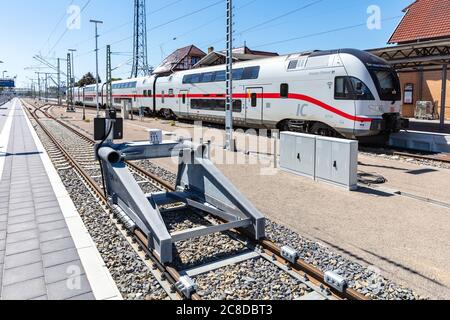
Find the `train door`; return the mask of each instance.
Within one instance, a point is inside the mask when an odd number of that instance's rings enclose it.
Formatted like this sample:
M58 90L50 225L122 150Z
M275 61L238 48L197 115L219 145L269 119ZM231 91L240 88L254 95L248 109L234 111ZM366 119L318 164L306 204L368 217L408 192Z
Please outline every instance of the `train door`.
M185 90L181 90L179 93L179 114L182 115L186 114L186 116L189 112L189 100L188 95L189 91Z
M245 110L246 124L262 124L264 116L263 111L263 88L259 87L246 87L246 91Z

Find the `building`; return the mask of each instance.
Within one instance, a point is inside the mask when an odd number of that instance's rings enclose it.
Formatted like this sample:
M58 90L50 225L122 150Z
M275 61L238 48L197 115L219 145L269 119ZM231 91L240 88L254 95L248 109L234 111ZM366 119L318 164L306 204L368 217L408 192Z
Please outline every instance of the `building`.
M403 116L413 118L416 112L416 105L418 101L429 101L433 103L434 109L433 115L435 119L440 119L442 128L444 119L450 120L450 90L447 90L450 78L448 67L450 60L450 0L417 0L404 10L405 15L387 43L393 46L375 49L369 51L389 61L398 71L403 86Z
M153 74L164 76L169 75L174 72L209 66L222 65L226 63L226 51L215 51L213 47L210 47L207 54L197 47L192 45L186 47L178 49L170 55L154 70ZM246 61L265 58L279 55L277 53L251 50L246 46L233 50L233 61L236 62Z
M233 50L233 62L239 62L266 58L276 56L279 54L272 52L260 51L252 50L246 46L234 49ZM198 68L218 65L222 65L226 64L226 51L215 51L213 47L208 49L208 54L195 65L194 68Z
M193 45L191 45L186 47L178 49L166 58L152 73L160 76L167 75L177 71L189 70L195 65L203 58L206 56L206 53L201 50Z

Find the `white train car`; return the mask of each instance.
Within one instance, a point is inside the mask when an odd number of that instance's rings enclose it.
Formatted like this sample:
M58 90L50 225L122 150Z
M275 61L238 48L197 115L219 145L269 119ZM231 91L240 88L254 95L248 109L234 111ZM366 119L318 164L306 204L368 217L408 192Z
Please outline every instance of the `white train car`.
M295 54L249 61L234 64L233 78L234 120L237 126L301 131L315 134L332 136L341 135L350 139L384 135L396 132L407 125L407 121L401 118L401 93L400 82L396 73L386 61L366 52L351 49ZM166 77L151 77L115 82L113 86L114 106L121 107L116 99L128 99L135 109L143 107L169 117L173 116L184 119L221 123L225 122L225 65L178 72ZM90 96L85 94L84 99Z

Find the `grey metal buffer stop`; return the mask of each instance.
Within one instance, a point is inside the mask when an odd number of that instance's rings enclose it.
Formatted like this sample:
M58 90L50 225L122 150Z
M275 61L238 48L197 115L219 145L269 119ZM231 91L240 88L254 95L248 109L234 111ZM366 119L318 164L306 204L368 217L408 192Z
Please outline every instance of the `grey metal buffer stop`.
M162 263L171 263L173 259L173 245L178 242L235 229L243 229L249 232L257 241L265 237L265 219L262 215L229 181L214 165L208 157L208 145L200 145L184 140L175 141L139 142L114 144L110 138L106 144L97 145L96 153L101 161L104 174L106 192L110 206L120 214L124 220L129 222L128 227L134 231L138 229L147 236L149 249L153 251ZM144 194L125 162L129 161L178 157L178 172L175 192L162 192L151 194ZM210 225L189 230L170 234L163 219L165 211L162 207L171 204L184 204L183 209L190 208L224 220L224 224ZM106 119L106 124L112 120Z

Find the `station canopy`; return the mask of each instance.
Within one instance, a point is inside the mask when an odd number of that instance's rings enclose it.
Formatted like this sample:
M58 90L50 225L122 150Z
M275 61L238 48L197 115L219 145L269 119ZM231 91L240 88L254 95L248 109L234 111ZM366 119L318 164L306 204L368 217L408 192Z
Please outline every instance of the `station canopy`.
M388 61L395 69L400 71L423 69L423 70L432 69L436 69L436 67L446 64L450 64L450 39L445 40L434 40L408 44L403 44L382 48L368 50L369 52L378 56Z

